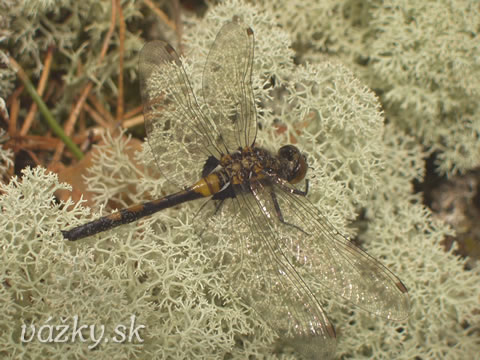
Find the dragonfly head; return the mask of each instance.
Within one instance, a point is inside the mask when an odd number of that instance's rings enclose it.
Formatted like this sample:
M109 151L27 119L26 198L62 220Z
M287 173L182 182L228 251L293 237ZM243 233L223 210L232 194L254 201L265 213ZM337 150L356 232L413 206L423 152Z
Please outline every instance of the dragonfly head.
M287 145L281 147L278 152L278 156L285 170L284 177L290 184L295 184L303 180L306 174L308 168L305 155L300 152L298 148L292 145Z

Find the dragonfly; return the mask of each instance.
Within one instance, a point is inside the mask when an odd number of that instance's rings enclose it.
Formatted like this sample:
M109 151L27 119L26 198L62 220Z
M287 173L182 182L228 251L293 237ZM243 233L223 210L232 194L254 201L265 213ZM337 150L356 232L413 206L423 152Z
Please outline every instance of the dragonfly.
M159 169L165 178L181 190L155 200L127 208L66 231L62 231L64 238L73 241L129 223L167 208L198 199L214 204L213 218L220 213L237 220L241 226L230 235L239 242L230 261L235 271L224 271L226 279L235 285L238 294L274 331L282 343L307 359L332 359L336 350L336 332L320 301L320 292L334 296L374 315L392 320L403 320L408 317L409 307L408 291L400 279L378 261L358 247L332 225L308 199L307 158L295 145L284 145L276 153L256 145L258 124L252 82L254 51L254 31L236 19L221 27L210 50L203 70L202 87L203 103L198 101L179 55L168 43L161 41L148 42L139 54L140 85L148 144ZM305 185L303 190L298 187L302 180Z

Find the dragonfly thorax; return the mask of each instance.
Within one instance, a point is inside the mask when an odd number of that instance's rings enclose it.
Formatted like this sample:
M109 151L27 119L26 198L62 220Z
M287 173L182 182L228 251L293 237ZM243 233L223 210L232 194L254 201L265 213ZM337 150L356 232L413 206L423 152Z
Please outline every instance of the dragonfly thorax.
M232 185L236 185L252 181L276 177L294 184L302 180L305 176L307 168L306 159L295 146L288 145L281 148L276 156L272 155L269 151L259 147L245 147L234 153L222 156L220 163L221 166L226 173Z

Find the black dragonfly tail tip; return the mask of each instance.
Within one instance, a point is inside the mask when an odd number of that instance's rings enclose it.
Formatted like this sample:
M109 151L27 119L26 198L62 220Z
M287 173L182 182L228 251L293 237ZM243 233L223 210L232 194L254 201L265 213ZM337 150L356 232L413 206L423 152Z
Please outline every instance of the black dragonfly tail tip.
M81 237L77 237L73 235L71 231L65 230L60 230L62 234L64 239L66 240L73 241L77 240Z
M59 231L62 233L64 239L69 240L70 240L68 235L68 231L62 230Z

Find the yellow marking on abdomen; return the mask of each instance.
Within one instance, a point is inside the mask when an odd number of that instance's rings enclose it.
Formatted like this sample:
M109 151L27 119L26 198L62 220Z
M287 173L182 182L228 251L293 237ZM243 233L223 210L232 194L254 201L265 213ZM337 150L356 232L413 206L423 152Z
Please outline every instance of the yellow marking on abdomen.
M211 196L219 192L221 188L221 183L220 178L216 173L207 176L207 177L203 178L193 185L191 189L195 192L200 194L204 197Z
M105 218L106 218L112 221L120 221L122 218L122 214L120 212L116 212L106 216Z

